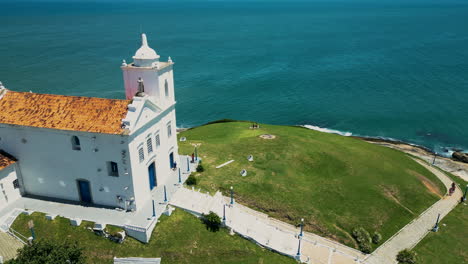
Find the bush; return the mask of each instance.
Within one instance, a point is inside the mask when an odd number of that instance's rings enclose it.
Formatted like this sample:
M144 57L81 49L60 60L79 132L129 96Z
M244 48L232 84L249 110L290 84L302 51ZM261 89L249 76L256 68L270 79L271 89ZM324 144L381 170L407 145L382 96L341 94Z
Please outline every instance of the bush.
M371 244L372 240L370 234L364 228L360 227L358 228L353 229L352 234L353 238L357 241L359 248L360 251L367 254L371 252L372 251L372 247Z
M396 259L397 259L398 263L403 264L415 264L416 262L416 253L410 250L406 249L399 252Z
M372 247L370 243L364 242L366 243L360 243L359 246L359 250L364 253L368 254L372 251Z
M374 232L374 234L372 236L372 241L374 244L378 244L382 239L382 235L380 233L376 232Z
M370 235L364 228L360 227L359 228L355 228L352 232L352 236L355 238L358 243L358 244L365 243L371 243L371 239Z
M208 215L202 214L202 220L204 224L205 224L207 229L213 232L214 232L218 231L221 225L221 218L215 213L211 211L210 212Z
M191 175L187 178L186 183L186 184L190 186L191 185L196 185L197 183L197 177L196 179L194 175Z
M197 168L196 169L197 172L203 172L204 170L204 166L203 168L202 164L198 164Z
M18 250L18 256L14 259L7 262L9 264L30 264L53 263L63 263L80 264L85 263L85 256L82 252L83 248L79 247L77 243L61 242L53 242L49 240L40 240L37 242L33 242L32 246L25 246Z

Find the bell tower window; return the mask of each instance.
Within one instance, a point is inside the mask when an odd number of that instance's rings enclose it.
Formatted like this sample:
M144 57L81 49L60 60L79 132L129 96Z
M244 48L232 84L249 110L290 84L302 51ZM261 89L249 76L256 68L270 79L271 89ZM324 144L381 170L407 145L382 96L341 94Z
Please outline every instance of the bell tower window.
M165 86L164 84L165 88L165 94L166 98L169 97L169 89L167 80L165 80Z

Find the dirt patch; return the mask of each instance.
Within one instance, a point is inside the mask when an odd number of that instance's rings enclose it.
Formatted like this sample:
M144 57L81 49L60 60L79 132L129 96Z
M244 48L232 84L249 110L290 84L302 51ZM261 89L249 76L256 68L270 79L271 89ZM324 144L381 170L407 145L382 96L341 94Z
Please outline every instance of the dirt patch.
M345 244L350 245L348 244L353 244L354 248L358 248L358 245L356 241L352 236L350 233L336 225L337 224L332 225L338 230L340 231L347 236L348 239L341 239L344 243ZM339 239L335 239L338 240L339 242Z
M428 190L430 192L437 195L438 197L442 198L443 196L443 195L439 187L433 182L423 175L411 170L408 171L408 172L413 175L417 177L423 184Z
M276 136L271 134L263 134L259 136L259 137L263 139L267 139L271 140L276 138Z
M398 196L398 190L397 188L393 186L382 185L379 187L383 190L383 194L388 198L394 201L402 207L409 212L414 215L416 215L413 211L405 206L399 201Z

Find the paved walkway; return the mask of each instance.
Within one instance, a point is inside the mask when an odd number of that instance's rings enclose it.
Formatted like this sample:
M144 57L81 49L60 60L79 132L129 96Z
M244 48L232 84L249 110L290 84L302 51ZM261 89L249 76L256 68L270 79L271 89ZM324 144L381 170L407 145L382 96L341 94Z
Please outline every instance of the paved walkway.
M396 256L399 251L409 248L411 249L421 241L433 227L439 213L441 214L441 219L451 211L459 202L463 192L457 187L455 193L451 196L445 196L429 208L418 217L403 228L368 256L364 263L369 264L379 264L396 263ZM453 181L437 169L419 160L415 159L415 160L434 174L441 180L449 190Z
M298 235L300 231L297 227L279 221L269 217L265 214L258 212L236 203L230 207L230 199L223 196L218 192L213 196L191 189L181 188L173 197L169 204L199 215L203 213L209 213L211 210L221 216L225 215L226 219L225 223L227 227L242 236L254 241L262 246L273 250L285 255L297 258L299 243ZM300 256L301 262L332 264L341 264L356 263L356 260L360 260L364 259L365 255L356 250L311 233L305 232L301 241ZM223 211L224 206L225 214Z

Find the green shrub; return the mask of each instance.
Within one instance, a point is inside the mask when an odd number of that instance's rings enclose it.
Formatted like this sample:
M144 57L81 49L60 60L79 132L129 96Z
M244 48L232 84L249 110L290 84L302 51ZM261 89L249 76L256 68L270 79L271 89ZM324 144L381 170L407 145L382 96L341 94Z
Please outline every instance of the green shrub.
M372 241L374 244L378 244L382 239L382 235L380 233L376 232L374 232L372 236Z
M403 264L415 264L416 262L416 253L413 251L406 249L399 252L396 259L397 259L398 263Z
M25 246L18 250L18 254L16 258L6 262L9 264L28 264L51 263L60 263L83 264L85 263L85 256L83 253L83 249L76 242L63 241L57 242L53 242L49 240L39 240L38 242L34 242L31 246Z
M372 247L370 243L364 242L366 243L359 243L359 250L364 253L368 254L372 251Z
M372 248L371 244L372 240L370 234L364 228L361 227L353 229L352 234L353 238L357 241L359 248L359 250L363 252L364 253L370 253L372 250Z
M204 166L203 168L202 164L198 164L197 168L196 169L197 172L203 172L204 170Z
M190 175L187 179L185 183L190 186L191 185L196 185L197 183L197 179L194 175Z
M205 224L207 229L213 232L214 232L218 231L221 225L221 218L215 213L211 211L209 212L211 213L204 215L206 214L202 214L202 220L204 224Z
M364 228L360 227L359 228L355 228L352 232L352 236L355 238L358 243L358 244L365 243L371 243L371 238L369 232L367 232Z

